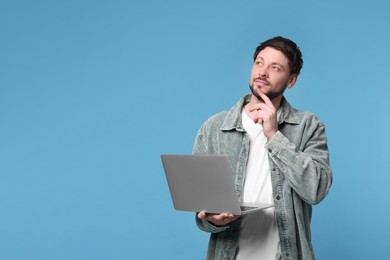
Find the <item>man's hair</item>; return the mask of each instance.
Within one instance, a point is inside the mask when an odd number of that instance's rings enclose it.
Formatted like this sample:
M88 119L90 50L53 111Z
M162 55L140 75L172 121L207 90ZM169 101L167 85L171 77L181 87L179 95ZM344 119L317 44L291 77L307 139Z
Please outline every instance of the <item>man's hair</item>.
M290 73L293 74L299 75L301 69L303 65L302 54L299 48L296 43L286 38L279 36L272 38L263 42L256 48L253 59L255 60L257 56L261 51L267 47L270 47L282 52L288 59L290 68Z

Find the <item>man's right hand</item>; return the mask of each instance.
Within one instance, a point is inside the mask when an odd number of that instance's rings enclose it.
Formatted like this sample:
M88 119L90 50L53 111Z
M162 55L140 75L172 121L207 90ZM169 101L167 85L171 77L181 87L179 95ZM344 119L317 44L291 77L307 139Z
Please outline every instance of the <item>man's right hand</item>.
M240 217L240 216L230 214L226 213L218 214L207 213L203 211L202 211L197 214L199 219L206 220L210 222L216 226L222 226L226 225L232 221Z

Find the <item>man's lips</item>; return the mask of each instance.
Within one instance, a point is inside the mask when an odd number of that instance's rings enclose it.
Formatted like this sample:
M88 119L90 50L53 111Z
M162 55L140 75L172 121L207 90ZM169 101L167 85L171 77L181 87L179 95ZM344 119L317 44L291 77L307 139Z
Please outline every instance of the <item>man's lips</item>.
M269 85L270 84L266 81L259 78L255 78L257 79L254 79L254 83L265 85Z

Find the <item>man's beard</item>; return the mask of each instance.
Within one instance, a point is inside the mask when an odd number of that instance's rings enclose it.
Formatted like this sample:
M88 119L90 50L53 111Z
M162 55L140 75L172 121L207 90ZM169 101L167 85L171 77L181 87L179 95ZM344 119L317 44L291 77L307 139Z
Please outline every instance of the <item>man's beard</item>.
M283 94L286 87L281 90L282 91L277 92L269 91L265 93L263 92L271 101L275 98ZM264 102L264 101L258 93L254 90L253 85L249 84L249 85L251 92L259 101ZM259 91L261 91L260 87L258 90Z

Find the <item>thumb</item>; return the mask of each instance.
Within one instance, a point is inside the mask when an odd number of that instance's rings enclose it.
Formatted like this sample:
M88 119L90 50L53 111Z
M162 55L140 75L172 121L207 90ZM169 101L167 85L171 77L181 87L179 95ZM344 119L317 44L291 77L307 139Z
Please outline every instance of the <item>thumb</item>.
M202 211L198 213L197 217L200 219L204 219L206 217L206 213L203 211Z

